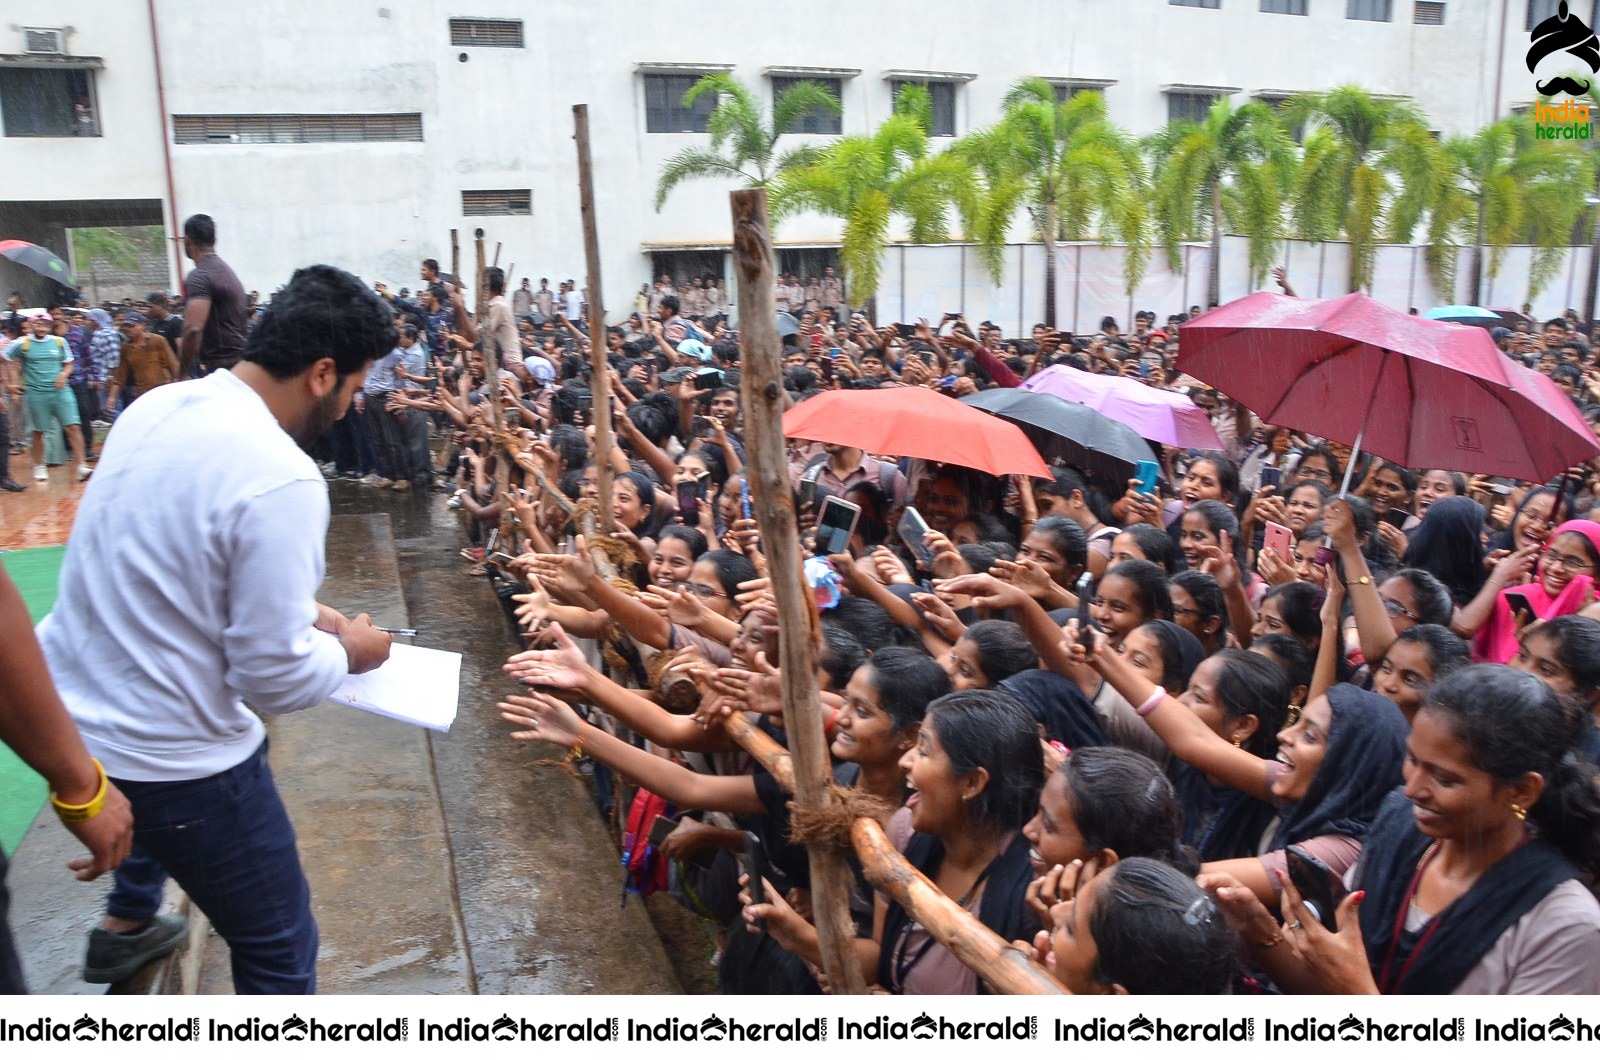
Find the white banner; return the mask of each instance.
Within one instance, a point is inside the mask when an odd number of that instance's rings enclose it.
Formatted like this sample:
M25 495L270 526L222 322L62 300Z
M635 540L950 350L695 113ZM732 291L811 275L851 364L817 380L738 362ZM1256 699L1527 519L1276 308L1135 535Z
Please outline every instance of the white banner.
M549 1056L611 1055L712 1058L716 1049L756 1044L764 1056L816 1057L818 1046L870 1051L920 1041L938 1050L995 1044L1007 1060L1052 1059L1083 1044L1121 1057L1170 1056L1175 1046L1199 1056L1283 1058L1286 1044L1302 1055L1348 1056L1350 1045L1371 1046L1410 1058L1446 1053L1459 1056L1461 1043L1515 1044L1542 1051L1555 1047L1571 1055L1600 1036L1600 1015L1589 998L1378 998L1237 996L1222 998L1064 997L1060 998L900 997L379 997L250 998L161 996L157 997L37 997L0 999L0 1057L104 1056L107 1044L152 1043L166 1056L233 1056L241 1046L257 1055L428 1056L504 1055L532 1044Z

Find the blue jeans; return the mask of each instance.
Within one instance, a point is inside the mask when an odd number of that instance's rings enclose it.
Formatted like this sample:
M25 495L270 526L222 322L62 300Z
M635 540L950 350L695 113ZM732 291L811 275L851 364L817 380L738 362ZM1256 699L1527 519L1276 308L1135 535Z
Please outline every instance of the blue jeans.
M230 948L236 994L314 994L319 933L311 910L309 887L299 861L294 830L272 779L265 741L254 754L231 770L195 781L141 782L112 778L132 803L135 825L135 853L119 868L107 906L108 915L132 919L151 918L160 908L166 873L176 880Z

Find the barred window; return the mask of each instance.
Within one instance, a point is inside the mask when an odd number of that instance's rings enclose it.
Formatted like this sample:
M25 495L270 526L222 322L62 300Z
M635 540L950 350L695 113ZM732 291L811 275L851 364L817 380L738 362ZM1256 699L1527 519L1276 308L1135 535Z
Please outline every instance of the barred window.
M952 137L956 135L956 99L957 81L891 80L891 98L898 98L901 89L909 85L919 85L928 90L932 103L932 125L929 131L930 136Z
M491 47L524 48L523 20L480 18L450 18L449 23L451 45L455 47Z
M1169 122L1182 121L1201 123L1205 121L1211 107L1221 96L1215 93L1173 91L1167 93L1169 112Z
M1414 23L1418 25L1444 25L1446 4L1441 0L1416 0L1414 12Z
M1264 13L1276 13L1303 16L1307 14L1307 0L1260 0L1259 10Z
M180 144L289 144L343 142L419 142L423 140L421 113L394 114L292 114L172 115L174 142Z
M701 78L701 74L644 74L646 117L646 132L651 133L706 133L709 129L710 117L718 102L716 93L707 93L699 97L692 106L684 106L683 97Z
M842 113L833 113L818 107L798 117L789 131L796 133L838 135L842 130ZM819 85L837 100L842 99L842 79L825 77L776 76L771 77L774 103L788 89L807 81L811 81Z
M1351 20L1359 20L1383 22L1390 22L1392 18L1392 0L1347 0L1346 19Z
M527 216L532 214L531 189L503 189L499 190L463 190L462 195L462 211L464 216Z
M1169 0L1169 6L1180 6L1213 9L1220 9L1220 0Z

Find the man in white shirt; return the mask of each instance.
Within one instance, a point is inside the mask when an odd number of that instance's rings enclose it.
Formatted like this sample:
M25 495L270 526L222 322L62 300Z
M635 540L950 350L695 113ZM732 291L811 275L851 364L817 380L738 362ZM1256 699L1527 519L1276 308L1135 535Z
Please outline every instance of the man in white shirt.
M583 320L582 308L583 300L575 285L575 281L568 279L562 286L561 302L562 306L561 312L574 324L581 324Z
M91 934L85 976L101 983L124 978L151 957L141 940L159 909L164 872L172 875L229 945L236 993L314 993L318 935L293 830L268 768L265 729L258 716L308 709L324 701L348 674L373 670L388 657L391 638L362 614L352 621L314 599L322 580L329 511L326 484L305 448L345 414L370 365L396 342L391 311L359 279L327 265L299 270L259 320L236 367L150 391L121 416L107 439L97 475L83 495L68 546L55 609L37 629L59 691L90 749L134 807L135 854L119 871L103 924Z

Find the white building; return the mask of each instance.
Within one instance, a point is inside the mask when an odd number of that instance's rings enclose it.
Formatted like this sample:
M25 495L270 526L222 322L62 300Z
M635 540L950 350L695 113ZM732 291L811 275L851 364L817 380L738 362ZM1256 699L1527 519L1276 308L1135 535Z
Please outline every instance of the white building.
M704 71L729 70L767 97L790 76L822 79L840 92L842 133L865 132L888 113L897 81L930 83L940 134L960 134L993 121L1006 89L1021 76L1042 75L1068 90L1103 90L1112 119L1141 134L1177 115L1197 115L1217 94L1268 99L1355 82L1375 93L1413 99L1443 134L1469 131L1532 99L1527 27L1556 9L1544 0L1005 0L985 4L856 2L647 4L631 0L533 5L512 0L285 0L275 3L96 0L11 0L0 33L0 238L27 238L65 252L64 228L101 223L167 223L201 211L217 219L220 251L248 287L270 293L300 264L327 260L393 286L415 286L419 259L435 256L449 269L449 230L460 230L465 271L471 275L473 228L482 227L517 277L584 280L571 105L589 104L606 302L615 317L656 270L720 269L729 234L727 186L705 181L682 186L658 214L651 204L660 163L686 145L704 142L704 112L681 108L681 93ZM777 238L784 247L826 247L838 240L838 222L813 215L785 223ZM1 261L0 284L25 277Z

